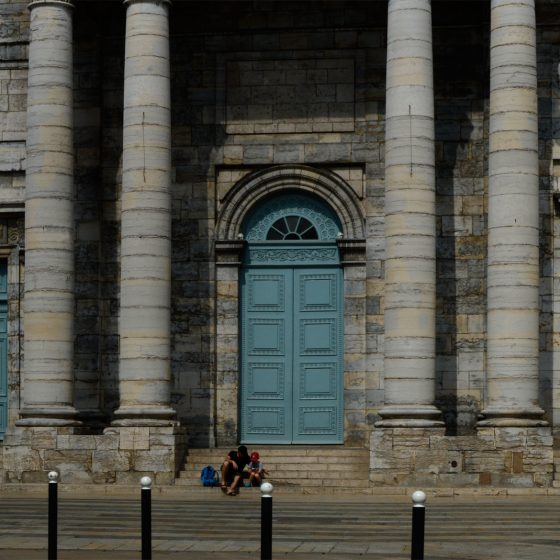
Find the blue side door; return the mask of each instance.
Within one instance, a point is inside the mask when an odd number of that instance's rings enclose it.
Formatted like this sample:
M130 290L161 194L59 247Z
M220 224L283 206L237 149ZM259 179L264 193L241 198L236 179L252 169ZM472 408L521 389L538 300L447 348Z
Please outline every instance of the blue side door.
M327 444L343 442L342 408L343 368L342 270L337 266L293 267L249 267L245 268L242 282L241 359L241 441L247 443L288 444L292 443Z

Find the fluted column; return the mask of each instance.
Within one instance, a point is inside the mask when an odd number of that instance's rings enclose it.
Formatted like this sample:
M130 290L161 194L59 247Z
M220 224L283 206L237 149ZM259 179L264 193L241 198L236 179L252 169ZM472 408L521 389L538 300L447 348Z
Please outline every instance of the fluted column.
M170 98L169 27L168 16L169 0L127 0L125 58L121 233L120 365L119 374L120 406L115 415L114 425L169 425L175 413L170 406L170 291L171 285Z
M389 0L388 20L387 71L386 84L385 189L386 274L385 279L385 407L379 412L383 419L377 426L384 427L407 426L441 426L439 410L433 405L435 394L435 286L436 280L434 114L431 7L430 0Z
M24 377L24 404L18 425L71 425L76 412L73 406L74 285L74 197L73 174L73 103L72 2L67 0L37 0L28 4L31 13L30 30L28 87L25 231L26 257L24 312L25 342Z
M487 347L488 403L483 412L486 418L479 425L514 425L523 426L544 424L541 418L543 411L538 404L539 280L538 141L535 9L534 0L491 0L491 47L488 243Z

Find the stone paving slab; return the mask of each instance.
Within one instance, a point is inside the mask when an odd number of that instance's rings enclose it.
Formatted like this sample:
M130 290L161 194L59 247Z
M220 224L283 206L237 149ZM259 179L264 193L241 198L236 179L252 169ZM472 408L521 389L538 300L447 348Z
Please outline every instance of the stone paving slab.
M343 559L402 560L409 557L411 507L408 500L381 501L371 499L277 496L274 500L274 558L339 560ZM560 552L559 498L473 498L465 499L434 498L429 500L426 521L426 559L431 560L495 560L499 559L538 560L558 557ZM153 504L153 560L210 560L234 559L258 555L260 548L260 512L258 495L246 493L233 499L219 494L202 500L196 497L184 501L156 499ZM140 558L140 500L118 499L72 499L62 496L59 501L59 560L127 560ZM46 499L0 496L0 560L44 560L46 552Z

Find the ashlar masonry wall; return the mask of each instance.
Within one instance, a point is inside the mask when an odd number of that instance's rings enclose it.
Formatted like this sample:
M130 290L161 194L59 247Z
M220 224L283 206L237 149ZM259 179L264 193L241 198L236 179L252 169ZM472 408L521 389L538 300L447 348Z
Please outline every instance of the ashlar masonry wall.
M354 330L345 365L345 436L347 445L369 445L370 434L384 402L384 141L387 2L175 2L171 17L172 174L172 403L193 447L236 443L237 389L233 375L238 369L238 342L226 332L217 337L217 325L236 321L235 285L226 278L217 284L214 245L216 222L227 194L248 174L277 165L305 165L334 173L352 188L366 218L365 272L347 306ZM446 436L419 435L438 454L437 472L447 474L452 454L460 452L467 483L486 481L488 472L501 473L490 481L498 485L519 467L518 449L494 435L474 440L474 425L486 399L486 269L488 168L489 8L486 2L434 2L433 7L437 244L436 403L443 412ZM87 474L117 471L106 462L114 461L127 473L130 448L111 443L120 455L102 460L101 432L118 406L120 221L124 42L124 9L120 2L79 2L74 12L74 108L76 272L75 406L89 430L82 442L59 439L52 449L87 447ZM560 381L557 359L557 256L558 204L560 91L558 73L560 23L554 2L538 1L537 12L541 245L540 330L540 400L549 421L557 419ZM0 1L3 25L0 37L0 208L11 222L21 220L24 195L28 19L27 2ZM24 254L9 252L12 301L10 305L10 425L17 419L22 395L19 289L24 277ZM401 479L401 467L383 459L376 456L384 483ZM499 450L500 466L483 462L491 447ZM534 483L548 483L550 471L535 471ZM38 452L38 468L48 468L50 459ZM538 431L519 435L528 442L543 436ZM0 248L21 244L10 235ZM22 431L14 431L15 442L26 438ZM526 471L533 459L522 456ZM433 478L427 457L425 475ZM401 446L414 447L413 437ZM234 398L220 394L225 387Z

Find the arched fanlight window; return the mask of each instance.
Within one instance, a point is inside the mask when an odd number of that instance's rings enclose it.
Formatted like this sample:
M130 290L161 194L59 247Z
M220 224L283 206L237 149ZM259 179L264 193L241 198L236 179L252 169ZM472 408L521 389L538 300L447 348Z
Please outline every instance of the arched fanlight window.
M338 218L330 207L318 197L288 191L280 195L265 200L250 214L244 226L244 238L249 241L335 241L341 228Z
M313 240L318 239L318 234L316 229L312 223L307 219L301 216L291 215L280 218L273 223L268 231L266 239L269 240Z

